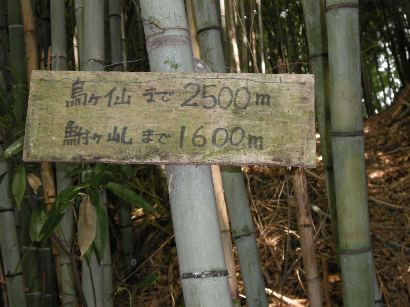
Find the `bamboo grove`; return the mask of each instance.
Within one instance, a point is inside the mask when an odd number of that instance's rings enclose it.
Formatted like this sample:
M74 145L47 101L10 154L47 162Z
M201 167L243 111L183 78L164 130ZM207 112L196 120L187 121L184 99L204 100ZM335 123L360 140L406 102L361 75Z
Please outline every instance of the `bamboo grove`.
M162 277L154 271L143 280L135 280L134 275L149 259L142 259L146 239L135 226L136 219L144 229L163 229L172 216L174 231L164 245L175 239L180 277L172 281L183 289L183 297L169 297L169 306L177 306L184 301L186 306L241 306L237 276L242 280L247 306L268 306L269 298L265 290L270 277L262 274L257 242L260 230L255 227L252 214L252 201L241 167L180 166L170 165L165 167L97 164L28 164L21 161L30 75L33 70L150 71L257 73L313 73L315 77L316 119L321 142L320 147L335 249L337 248L343 287L343 298L345 306L371 306L381 304L382 300L374 270L368 222L367 196L364 160L363 119L382 111L391 103L395 93L410 80L410 2L406 0L326 0L249 0L0 0L0 110L1 114L0 215L1 278L5 279L0 306L120 306L116 299L119 293L129 292L131 307L133 294L125 285L135 283L137 290L155 283ZM322 306L326 300L322 294L305 170L293 169L289 173L292 182L289 205L293 202L298 222L307 294L311 306ZM180 40L170 47L152 48L151 38L169 35ZM212 278L185 278L190 272L213 272ZM241 271L237 275L233 247L234 245ZM116 270L119 266L126 276L119 279Z

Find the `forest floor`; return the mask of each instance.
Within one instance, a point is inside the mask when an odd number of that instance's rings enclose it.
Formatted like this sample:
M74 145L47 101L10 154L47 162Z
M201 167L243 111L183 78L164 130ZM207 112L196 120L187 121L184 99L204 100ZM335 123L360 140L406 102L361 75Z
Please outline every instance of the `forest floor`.
M391 107L379 114L372 117L365 122L365 153L368 181L370 227L376 274L381 287L384 305L389 306L410 306L410 84L396 96ZM306 286L294 208L292 204L292 193L291 174L289 169L282 167L253 166L244 169L250 195L254 220L258 233L258 244L262 264L262 268L269 294L270 306L307 306L307 297ZM135 218L135 232L140 242L139 261L131 276L127 279L118 254L114 257L114 265L116 292L116 306L183 306L175 244L169 212L152 218L152 228L141 218ZM322 287L329 296L332 306L342 305L340 271L337 262L335 245L332 236L330 217L327 205L322 166L318 158L318 168L307 171L309 198L315 230L315 240L319 267L322 279ZM245 295L237 264L237 274L241 294Z

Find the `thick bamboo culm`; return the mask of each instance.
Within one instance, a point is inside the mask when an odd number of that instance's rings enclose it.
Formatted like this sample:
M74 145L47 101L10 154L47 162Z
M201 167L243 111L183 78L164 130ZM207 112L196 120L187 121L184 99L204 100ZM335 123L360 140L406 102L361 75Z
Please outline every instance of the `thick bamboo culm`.
M54 0L50 2L51 20L51 49L52 51L51 62L53 70L67 70L66 40L65 17L65 0ZM78 306L74 283L70 258L65 252L59 249L59 254L56 259L57 275L59 281L59 285L61 302L63 306ZM66 250L70 250L73 237L73 215L72 208L68 206L60 224L57 234L60 240L65 245ZM72 185L72 180L68 177L68 173L71 167L68 164L56 163L56 176L57 192L59 193Z
M313 227L308 195L308 189L306 175L302 168L297 168L293 170L293 182L298 211L298 222L303 261L309 300L309 306L316 307L322 307L322 295L319 271L315 251Z
M342 274L343 300L345 306L373 306L373 276L372 259L367 198L367 191L364 158L364 139L361 94L361 87L360 54L358 1L328 0L326 4L326 13L329 53L330 94L333 160L339 239L339 255Z
M228 274L224 258L219 228L211 171L209 166L167 166L166 170L169 190L172 216L185 304L187 306L232 306L227 274ZM147 0L141 0L142 15L144 22L144 29L151 71L179 71L194 72L193 58L184 3L182 0L165 0L160 2ZM166 41L170 43L158 45L152 48L157 41ZM172 39L177 37L179 44L172 44ZM199 275L203 278L195 278Z
M240 303L236 274L236 268L233 251L233 247L229 221L222 183L221 172L219 165L212 165L211 167L212 177L218 214L220 230L222 241L225 259L229 276L229 285L234 307ZM191 44L194 57L198 59L205 58L201 55L201 51L197 31L196 19L204 19L200 16L195 16L195 13L193 0L188 0L186 3L188 20L191 39ZM210 71L209 63L206 63L205 71ZM195 72L199 69L195 66Z
M227 204L233 237L235 241L239 256L241 271L244 282L247 301L249 306L267 306L267 301L262 273L260 267L260 262L256 242L255 231L252 219L247 192L242 172L240 167L221 167L222 184L225 191L225 199ZM221 32L220 32L216 9L212 2L207 2L194 0L195 13L197 24L197 28L202 54L204 59L211 67L212 71L219 72L226 72L225 64L222 46ZM243 233L244 228L249 229L249 232Z
M332 156L331 129L330 107L329 94L329 70L328 55L327 36L325 15L323 2L316 0L302 0L309 50L311 71L315 76L315 104L316 114L319 125L321 153L322 157L328 204L331 215L332 223L333 236L337 246L338 237L336 204L334 186L334 178Z

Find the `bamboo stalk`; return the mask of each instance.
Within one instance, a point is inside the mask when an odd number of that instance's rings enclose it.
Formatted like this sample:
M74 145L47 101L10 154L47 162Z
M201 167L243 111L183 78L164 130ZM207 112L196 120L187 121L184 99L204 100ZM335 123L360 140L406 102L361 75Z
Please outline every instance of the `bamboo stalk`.
M259 47L260 61L260 65L261 69L260 71L263 75L266 71L265 59L264 42L264 31L262 19L262 4L261 0L256 0L257 9L258 13L258 20L259 40Z
M26 259L24 266L27 277L26 284L27 282L29 290L26 294L31 306L41 306L47 303L49 294L43 292L48 290L46 286L50 277L48 273L50 264L49 252L51 253L50 245L46 243L39 249L30 245L23 246L23 251L31 254ZM20 0L26 54L27 66L27 79L29 84L32 71L39 68L39 59L37 45L37 36L31 0ZM46 210L50 209L54 201L55 194L54 177L50 163L41 163L40 166L43 190L43 197ZM31 240L26 236L26 245ZM27 212L26 211L24 214L27 219ZM40 273L43 279L41 281Z
M230 48L229 59L229 66L231 72L241 72L240 63L239 50L237 40L237 36L235 18L235 7L233 1L226 0L225 5L227 25L227 40Z
M294 192L296 197L298 208L298 221L303 260L308 291L310 306L314 307L318 307L322 306L322 301L320 279L314 244L314 237L311 213L309 203L306 176L304 170L300 168L296 168L293 172L293 178Z
M184 296L186 306L232 306L227 275L220 234L210 167L206 166L167 166L166 170L170 195L171 211L172 215ZM141 0L142 15L144 22L144 29L151 71L176 71L186 71L190 72L194 71L192 52L184 4L182 0L172 0L157 1ZM153 43L165 40L171 42L177 36L179 44L162 44L152 49ZM194 278L200 275L204 278Z
M74 0L75 17L76 25L77 40L78 56L79 60L80 58L79 65L79 69L82 69L82 66L81 59L84 59L84 6L84 0Z
M104 71L104 53L105 49L104 40L104 0L89 0L84 2L84 6L81 8L81 2L77 2L76 21L81 23L78 25L78 31L79 39L81 36L80 28L82 23L83 30L82 39L79 40L80 50L80 66L81 70L92 71ZM104 276L104 263L99 261L95 252L91 252L89 261L82 259L82 287L88 307L95 307L104 306L105 297ZM81 50L81 45L83 46ZM81 57L82 52L83 57Z
M10 60L10 66L13 79L13 94L15 102L14 107L14 111L17 127L17 131L23 128L26 111L27 101L27 89L26 66L25 56L24 37L20 6L20 2L15 0L8 0L8 26L9 36Z
M50 2L51 18L51 36L52 52L51 61L53 70L67 70L66 60L67 62L66 45L65 12L65 0L54 0ZM78 306L70 259L68 255L60 249L56 258L57 274L59 282L60 294L61 302L63 306ZM72 208L68 207L65 211L64 217L62 219L57 235L62 243L64 244L66 249L70 249L73 237L73 215ZM59 193L72 185L71 178L67 177L70 170L71 166L61 163L56 163L56 174L57 192Z
M257 248L254 228L250 210L246 187L240 167L222 167L222 181L225 192L225 197L229 213L233 236L237 247L241 268L242 276L244 280L248 305L259 304L263 306L267 305L267 301ZM215 6L210 2L194 0L199 39L204 60L210 63L212 71L222 72L226 72L222 45L221 33L218 28L218 20ZM242 228L253 229L253 233L246 233L243 238Z
M117 71L124 71L124 64L122 63L123 55L123 51L121 39L121 6L119 0L108 0L109 8L109 18L110 40L111 60L112 66L112 70Z
M319 124L320 142L323 165L327 196L327 200L331 215L332 221L332 228L336 245L338 247L338 239L337 216L335 193L332 151L331 134L330 102L329 99L329 68L328 55L327 36L325 15L323 2L315 0L302 0L303 6L310 57L310 64L312 72L315 76L315 100L316 112Z
M339 243L339 253L342 275L343 296L344 306L373 306L373 278L372 259L370 235L364 158L364 139L362 113L360 73L360 50L358 12L358 0L350 0L347 4L342 0L328 0L326 4L326 14L329 48L329 72L331 88L330 92L333 162L335 173L335 188L338 219Z
M245 0L240 0L240 29L239 33L241 38L239 43L240 45L241 67L241 71L245 73L249 71L248 44L249 45L248 41L247 30L247 23L245 7Z
M8 42L7 24L6 15L6 5L5 0L0 0L0 90L4 90L8 89L9 81L7 69L6 70L7 65L9 45Z
M236 267L233 252L233 248L232 239L227 208L224 195L221 173L220 167L217 165L212 165L211 168L216 199L217 207L218 211L219 223L223 246L225 259L227 267L229 274L229 281L230 291L234 306L240 305L240 302L238 286L236 275Z
M10 306L19 306L23 307L27 306L24 286L22 272L19 264L21 260L15 224L13 203L12 203L9 192L9 176L7 162L4 160L0 162L0 173L6 173L0 184L0 244L3 267L7 291L8 302ZM0 146L0 156L4 152Z

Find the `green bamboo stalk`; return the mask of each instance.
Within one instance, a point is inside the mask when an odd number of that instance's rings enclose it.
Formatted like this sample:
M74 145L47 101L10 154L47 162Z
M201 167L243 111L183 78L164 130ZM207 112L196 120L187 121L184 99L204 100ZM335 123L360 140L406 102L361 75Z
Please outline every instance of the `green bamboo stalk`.
M76 3L76 22L80 21L80 25L77 25L79 30L81 26L81 19L83 22L83 33L81 39L81 31L78 32L80 50L80 66L81 70L92 71L104 71L104 52L105 48L104 41L104 0L89 0L84 2L84 6L82 10L81 3ZM104 267L103 263L99 261L95 252L91 252L89 261L82 259L82 287L88 307L97 307L104 306ZM82 52L83 57L81 57Z
M22 129L24 126L27 102L27 83L26 74L24 36L20 6L20 2L15 0L8 0L8 24L9 36L10 60L10 66L13 79L13 94L15 103L14 104L14 113L17 125L17 131Z
M124 259L125 269L130 274L135 267L137 263L134 253L135 249L133 227L131 215L131 208L129 204L124 202L120 201L119 206L119 225L121 234L122 244L122 254Z
M310 58L310 65L312 72L315 76L315 104L317 117L319 125L321 151L327 195L327 199L332 221L332 228L336 245L338 247L338 238L337 217L335 193L332 154L331 131L330 105L329 96L329 71L328 52L326 24L324 6L322 0L302 0Z
M120 1L116 0L109 0L110 33L111 59L111 63L114 65L113 70L119 71L124 70L125 64L122 40L122 22ZM135 267L136 263L134 255L134 240L133 227L131 215L131 207L127 203L120 201L119 208L119 225L121 233L122 243L122 249L126 270L129 274Z
M8 167L6 161L2 160L0 163L0 172L3 173L7 172L0 184L0 245L4 272L8 298L9 306L27 306L22 274L20 264L20 254L14 218L14 210L9 191L9 180ZM0 148L0 154L2 155L2 149Z
M167 174L170 196L171 210L172 215L184 296L186 306L232 306L226 268L219 229L214 192L210 167L206 166L167 166L166 170ZM159 1L141 0L142 15L144 22L144 29L151 71L181 71L194 72L192 51L184 4L182 0L169 0ZM171 43L157 45L157 41L166 41ZM172 44L172 39L178 37L178 44ZM203 278L194 278L201 275ZM152 48L154 43L156 48Z
M78 55L79 59L84 59L84 6L84 0L74 0L75 17L76 23L77 37L77 41ZM79 69L82 69L81 60L79 60Z
M373 275L371 245L369 224L364 156L364 140L361 95L360 64L360 54L358 0L350 0L347 4L342 0L328 0L326 4L326 14L329 48L329 66L331 115L333 162L335 173L335 188L338 219L339 243L339 254L342 274L343 300L345 306L373 306Z
M8 73L6 67L8 65L7 61L8 57L9 44L8 43L7 22L6 17L6 5L5 0L0 0L0 89L5 91L8 87Z
M237 36L235 18L235 4L230 0L225 0L225 11L227 23L226 22L227 28L227 38L230 52L229 57L229 67L231 68L231 72L240 72L240 63L239 50L237 40Z
M51 18L51 40L52 50L51 61L53 70L67 70L66 38L65 17L65 0L54 0L50 2ZM56 259L56 268L60 289L60 296L62 305L71 307L78 306L70 259L68 255L60 249ZM73 215L72 208L68 207L65 211L64 217L60 223L60 227L57 233L58 237L68 250L70 250L73 237ZM57 192L59 193L72 185L72 180L67 176L71 168L68 164L56 163L56 174Z
M262 273L260 268L260 264L256 242L254 225L252 220L246 188L242 172L240 167L222 167L221 171L223 185L225 192L225 197L228 208L232 232L237 247L241 268L242 276L244 281L247 300L249 306L267 306L267 301ZM194 0L194 5L200 44L204 60L210 64L213 71L222 72L226 72L222 44L221 34L219 30L216 8L211 1L206 1ZM244 233L243 229L248 229L249 232Z
M121 6L119 0L108 0L109 8L109 18L110 38L111 60L112 65L112 70L117 71L124 71L123 56L123 51L121 37Z

